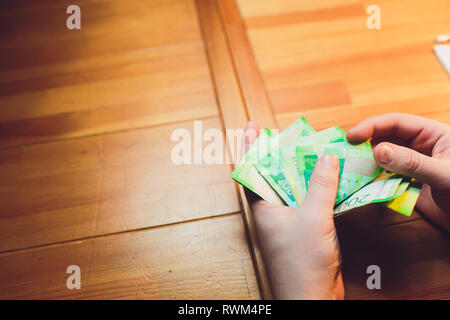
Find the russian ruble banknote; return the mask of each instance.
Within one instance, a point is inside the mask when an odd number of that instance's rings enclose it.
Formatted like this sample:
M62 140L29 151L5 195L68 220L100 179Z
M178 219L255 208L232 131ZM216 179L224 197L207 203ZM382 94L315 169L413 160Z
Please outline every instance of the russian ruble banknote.
M237 165L234 171L232 172L231 177L238 182L261 197L263 199L271 203L276 204L284 205L285 203L280 196L258 172L254 165L257 163L259 157L266 154L270 151L273 135L269 129L264 129L242 159Z
M297 146L303 146L321 144L344 141L345 137L345 132L336 126L320 132L311 131L311 135L306 135L297 141L288 144L280 145L280 166L283 173L291 187L295 198L298 204L300 204L306 194L306 188L305 181L298 175L296 150Z
M391 173L375 180L356 192L336 206L334 210L336 216L340 215L349 210L372 203L384 202L384 205L392 210L407 216L410 216L418 199L422 184L412 179L407 178Z
M280 145L287 145L292 144L304 137L307 137L316 132L304 118L300 118L286 129L276 136L272 136L272 142L271 149L264 155L256 160L255 167L266 180L274 190L278 193L288 206L297 207L298 203L293 190L284 173L281 168L281 154Z
M411 215L419 197L422 185L423 184L413 178L405 190L401 194L397 195L394 199L387 202L385 204L388 208L392 210L407 216Z
M305 181L306 188L308 188L308 183L317 160L324 154L333 154L338 158L341 168L338 189L335 203L339 203L374 179L382 170L374 160L369 140L359 145L353 145L345 141L326 144L320 144L304 146L297 146L296 150L297 160L297 169L299 177Z
M412 212L420 192L421 184L415 180L382 170L374 160L371 146L369 141L356 145L350 144L346 139L344 131L338 127L334 127L318 132L302 117L278 135L268 129L264 129L233 172L231 177L270 203L281 204L297 207L305 197L313 170L319 158L323 155L329 153L333 154L339 159L340 171L339 183L334 211L336 216L355 208L371 203L382 203L390 209L409 216Z
M339 215L346 211L371 203L389 201L405 191L410 182L402 183L403 178L391 174L379 179L377 179L361 188L337 205L334 210L335 214Z

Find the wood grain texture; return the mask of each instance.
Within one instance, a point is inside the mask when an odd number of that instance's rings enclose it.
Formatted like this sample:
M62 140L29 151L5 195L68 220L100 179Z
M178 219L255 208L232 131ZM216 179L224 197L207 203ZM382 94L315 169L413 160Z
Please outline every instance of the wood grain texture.
M376 3L381 9L381 30L370 31L366 26L366 8L373 2L357 0L298 1L294 0L268 1L237 0L250 43L272 104L277 123L282 130L301 116L305 116L318 131L336 125L348 129L365 118L389 112L407 112L450 123L450 83L447 75L433 54L432 47L435 37L450 27L450 2L442 0L433 0L426 3L417 0L381 1ZM344 279L348 299L449 299L450 276L449 261L450 257L449 235L433 227L416 212L409 218L394 213L378 205L371 205L340 217L336 221L343 252ZM382 272L382 291L369 291L366 286L366 268L374 263L380 265Z
M191 0L119 1L81 0L82 30L68 31L65 25L66 7L72 2L43 0L38 3L18 0L0 2L0 58L4 63L0 65L0 135L0 280L0 297L7 299L220 299L256 299L260 297L242 220L236 188L230 177L231 165L186 164L176 165L172 162L172 148L179 142L170 140L175 130L186 130L193 140L193 120L202 120L203 132L209 129L223 131L203 36L199 27L196 4ZM66 267L73 264L80 265L82 272L82 290L66 289ZM218 69L234 68L229 62ZM245 121L237 114L223 114Z
M216 92L219 107L225 128L234 130L244 128L248 120L247 111L241 92L238 77L235 72L229 46L227 45L225 33L224 31L225 27L221 22L216 1L206 0L197 0L197 5L199 12L199 18L205 40L207 44L206 48ZM261 295L262 299L272 299L271 289L265 266L256 233L253 216L246 199L243 188L240 184L238 187L246 230L253 259ZM227 135L228 149L234 164L236 164L239 160L241 149L241 141L234 141L235 137ZM269 122L274 122L273 119Z
M79 3L82 14L82 30L68 31L65 25L67 1L54 2L44 0L37 6L26 4L22 10L3 4L6 9L1 11L0 30L3 41L0 45L0 59L5 62L0 67L0 104L5 107L0 110L0 148L64 138L76 137L206 117L217 116L218 113L201 35L198 27L195 6L192 0L179 0L123 3L119 1L90 0Z
M450 277L450 235L445 231L437 229L422 219L405 223L378 228L367 229L360 231L350 229L348 224L345 232L338 226L339 239L342 252L344 282L346 289L346 299L449 299ZM378 265L381 270L381 290L367 290L366 281L369 276L366 271L369 265Z
M126 3L119 0L82 0L77 2L81 10L81 30L69 31L66 26L66 9L72 2L67 0L57 1L45 0L30 5L26 0L17 1L2 1L1 8L1 31L2 38L0 58L8 64L2 64L1 70L19 69L33 66L46 65L99 56L173 45L184 44L201 41L195 14L195 8L192 0L156 0L149 2L130 1Z
M271 100L278 124L283 128L301 116L305 116L318 130L337 124L347 129L366 117L389 112L409 112L448 122L450 85L448 77L432 52L434 38L450 27L449 2L442 0L432 0L425 7L422 1L415 0L403 1L380 1L376 4L381 8L381 30L369 30L366 26L366 9L372 2L355 0L343 1L332 0L317 2L283 0L276 3L249 1L238 1L247 29L248 36Z
M302 11L297 11L281 13L270 15L270 12L266 15L250 17L244 22L249 29L287 25L301 21L301 23L319 21L329 21L337 18L361 16L362 14L362 7L360 3L355 3L345 4L345 2L342 6L336 7L325 7L321 8L320 5L307 11L305 7L301 8Z
M240 186L241 207L228 165L203 165L175 166L170 160L171 149L177 142L170 142L170 135L176 128L186 128L192 133L193 119L202 119L204 129L242 128L249 117L259 121L263 126L284 128L303 115L318 129L340 124L346 129L365 117L392 111L411 112L450 123L450 88L447 76L430 49L435 36L450 28L449 1L431 0L425 5L419 0L378 1L382 9L382 31L368 31L365 25L366 0L277 0L238 0L239 8L233 0L191 0L120 1L116 0L79 0L83 18L81 31L68 31L65 26L65 10L70 1L1 1L0 7L0 94L0 149L0 169L0 289L0 298L137 299L214 299L219 298L242 299L270 298L270 292L249 209ZM410 219L373 205L335 220L343 250L347 299L449 298L449 238L415 213ZM376 292L366 290L366 267L378 263L382 269L382 291ZM66 290L66 267L77 263L82 269L82 290ZM247 246L253 250L254 268ZM243 210L246 235L239 210ZM258 291L256 270L261 285Z
M259 295L251 259L248 251L240 213L228 216L186 223L135 232L97 238L0 255L1 268L0 279L1 286L0 299L28 299L32 298L61 299L257 299ZM81 290L68 290L65 284L69 275L65 271L69 265L78 265L81 269Z
M219 10L225 31L238 78L249 117L252 120L256 120L263 127L276 128L276 124L273 117L273 113L269 98L268 98L264 82L256 63L252 50L245 31L245 27L241 18L236 2L233 0L222 0L217 2Z
M180 142L171 141L172 131L185 128L193 138L193 122L178 124L59 142L17 148L0 151L0 244L0 251L9 250L129 230L236 212L240 210L235 187L229 176L231 172L229 165L186 164L177 165L172 162L171 149ZM214 118L203 122L203 129L221 129L220 119Z
M285 0L275 3L271 0L261 0L257 1L251 0L238 0L237 2L239 6L241 15L244 19L246 24L249 19L261 17L261 19L268 16L280 16L284 14L288 14L290 15L304 11L326 10L335 9L337 3L342 6L349 6L358 4L361 0L342 0L338 1L334 0L324 0L312 2L310 1L287 1Z
M225 129L238 130L242 130L246 125L248 121L248 115L244 100L242 95L238 77L236 73L231 54L218 10L216 1L206 0L197 0L198 13L200 26L206 43L205 49L207 54L218 105ZM228 134L226 137L231 158L235 164L239 161L241 151L240 146L241 142L240 139Z

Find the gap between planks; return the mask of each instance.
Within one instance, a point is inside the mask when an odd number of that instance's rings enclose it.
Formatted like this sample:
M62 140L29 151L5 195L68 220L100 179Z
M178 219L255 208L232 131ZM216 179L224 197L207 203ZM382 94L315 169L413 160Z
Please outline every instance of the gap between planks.
M88 240L99 238L111 237L124 234L133 233L143 232L155 229L159 229L176 225L179 225L187 223L192 223L209 219L217 219L229 216L240 215L241 211L225 213L222 214L211 216L195 218L181 221L177 221L163 224L127 230L108 233L103 234L77 238L68 240L58 241L52 243L48 243L40 245L14 249L10 250L0 251L0 256L11 254L19 252L25 252L40 248L51 247L62 245L70 243Z
M136 130L137 131L167 126L191 122L196 121L203 121L218 118L218 115L214 115L210 116L198 118L185 119L181 120L155 124L151 125L135 127L109 131L77 136L70 137L36 142L27 144L23 144L5 147L0 147L0 152L4 150L8 150L19 149L23 147L32 147L32 146L49 144L57 142L61 142L75 140L82 140L88 138L120 133L128 132Z
M265 127L276 128L276 123L262 77L255 62L254 58L239 11L234 1L196 0L200 28L204 37L206 54L210 69L211 76L224 129L233 129L244 128L249 119L255 120ZM261 295L263 299L271 299L273 296L258 242L252 214L246 199L243 188L239 184L238 189L244 221L244 225Z

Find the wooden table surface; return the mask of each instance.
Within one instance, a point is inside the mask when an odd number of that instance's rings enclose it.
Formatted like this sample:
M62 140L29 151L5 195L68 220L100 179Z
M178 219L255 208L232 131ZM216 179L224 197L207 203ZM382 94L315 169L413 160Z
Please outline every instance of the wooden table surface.
M262 0L258 1L238 0L238 7L243 18L249 41L269 98L276 123L282 130L301 116L305 116L317 130L336 125L348 129L367 117L390 112L412 113L450 124L450 78L433 53L434 41L439 34L448 34L450 27L450 0L432 0L425 2L417 0L380 0L375 2L362 0L327 0L319 1L285 0L278 1ZM409 219L377 206L357 210L336 220L343 256L344 279L347 298L441 298L450 299L450 247L449 234L432 226L415 211ZM369 291L365 285L367 265L379 264L382 274L382 290ZM368 16L366 8L373 4L379 5L381 15L381 30L368 30L366 23Z
M450 79L431 51L435 36L450 32L450 1L378 0L381 11L381 30L366 29L366 7L373 3L362 0L275 0L154 0L150 1L80 0L81 30L66 29L66 8L74 2L45 0L34 2L22 0L0 2L0 218L0 298L103 299L255 299L271 297L251 218L242 190L230 178L232 165L176 165L171 161L172 131L183 127L193 134L194 120L201 120L204 128L242 128L250 117L266 126L284 128L300 116L305 116L317 130L338 124L346 129L368 116L395 111L413 113L450 123ZM450 299L450 235L427 222L416 211L409 219L376 206L353 211L336 220L343 253L344 280L348 299L428 298ZM382 290L371 291L366 288L366 267L377 263L382 269ZM69 290L66 286L68 265L78 265L81 270L81 290Z

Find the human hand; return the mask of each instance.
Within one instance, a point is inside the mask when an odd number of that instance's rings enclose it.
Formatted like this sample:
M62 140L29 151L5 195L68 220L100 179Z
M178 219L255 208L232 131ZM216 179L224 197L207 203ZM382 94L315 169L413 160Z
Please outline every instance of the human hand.
M293 208L271 204L258 197L249 190L245 189L247 198L255 220L256 229L262 253L268 272L275 299L344 299L344 289L342 277L340 270L340 252L333 219L333 208L337 191L339 176L339 167L337 158L333 155L324 155L318 162L312 174L307 195L299 208ZM259 127L256 122L251 121L247 126L244 138L243 148L244 154L258 137Z
M440 122L413 115L393 113L366 119L347 132L347 139L351 142L360 142L371 138L375 160L383 167L390 171L414 178L424 183L416 207L431 220L450 231L450 126Z

